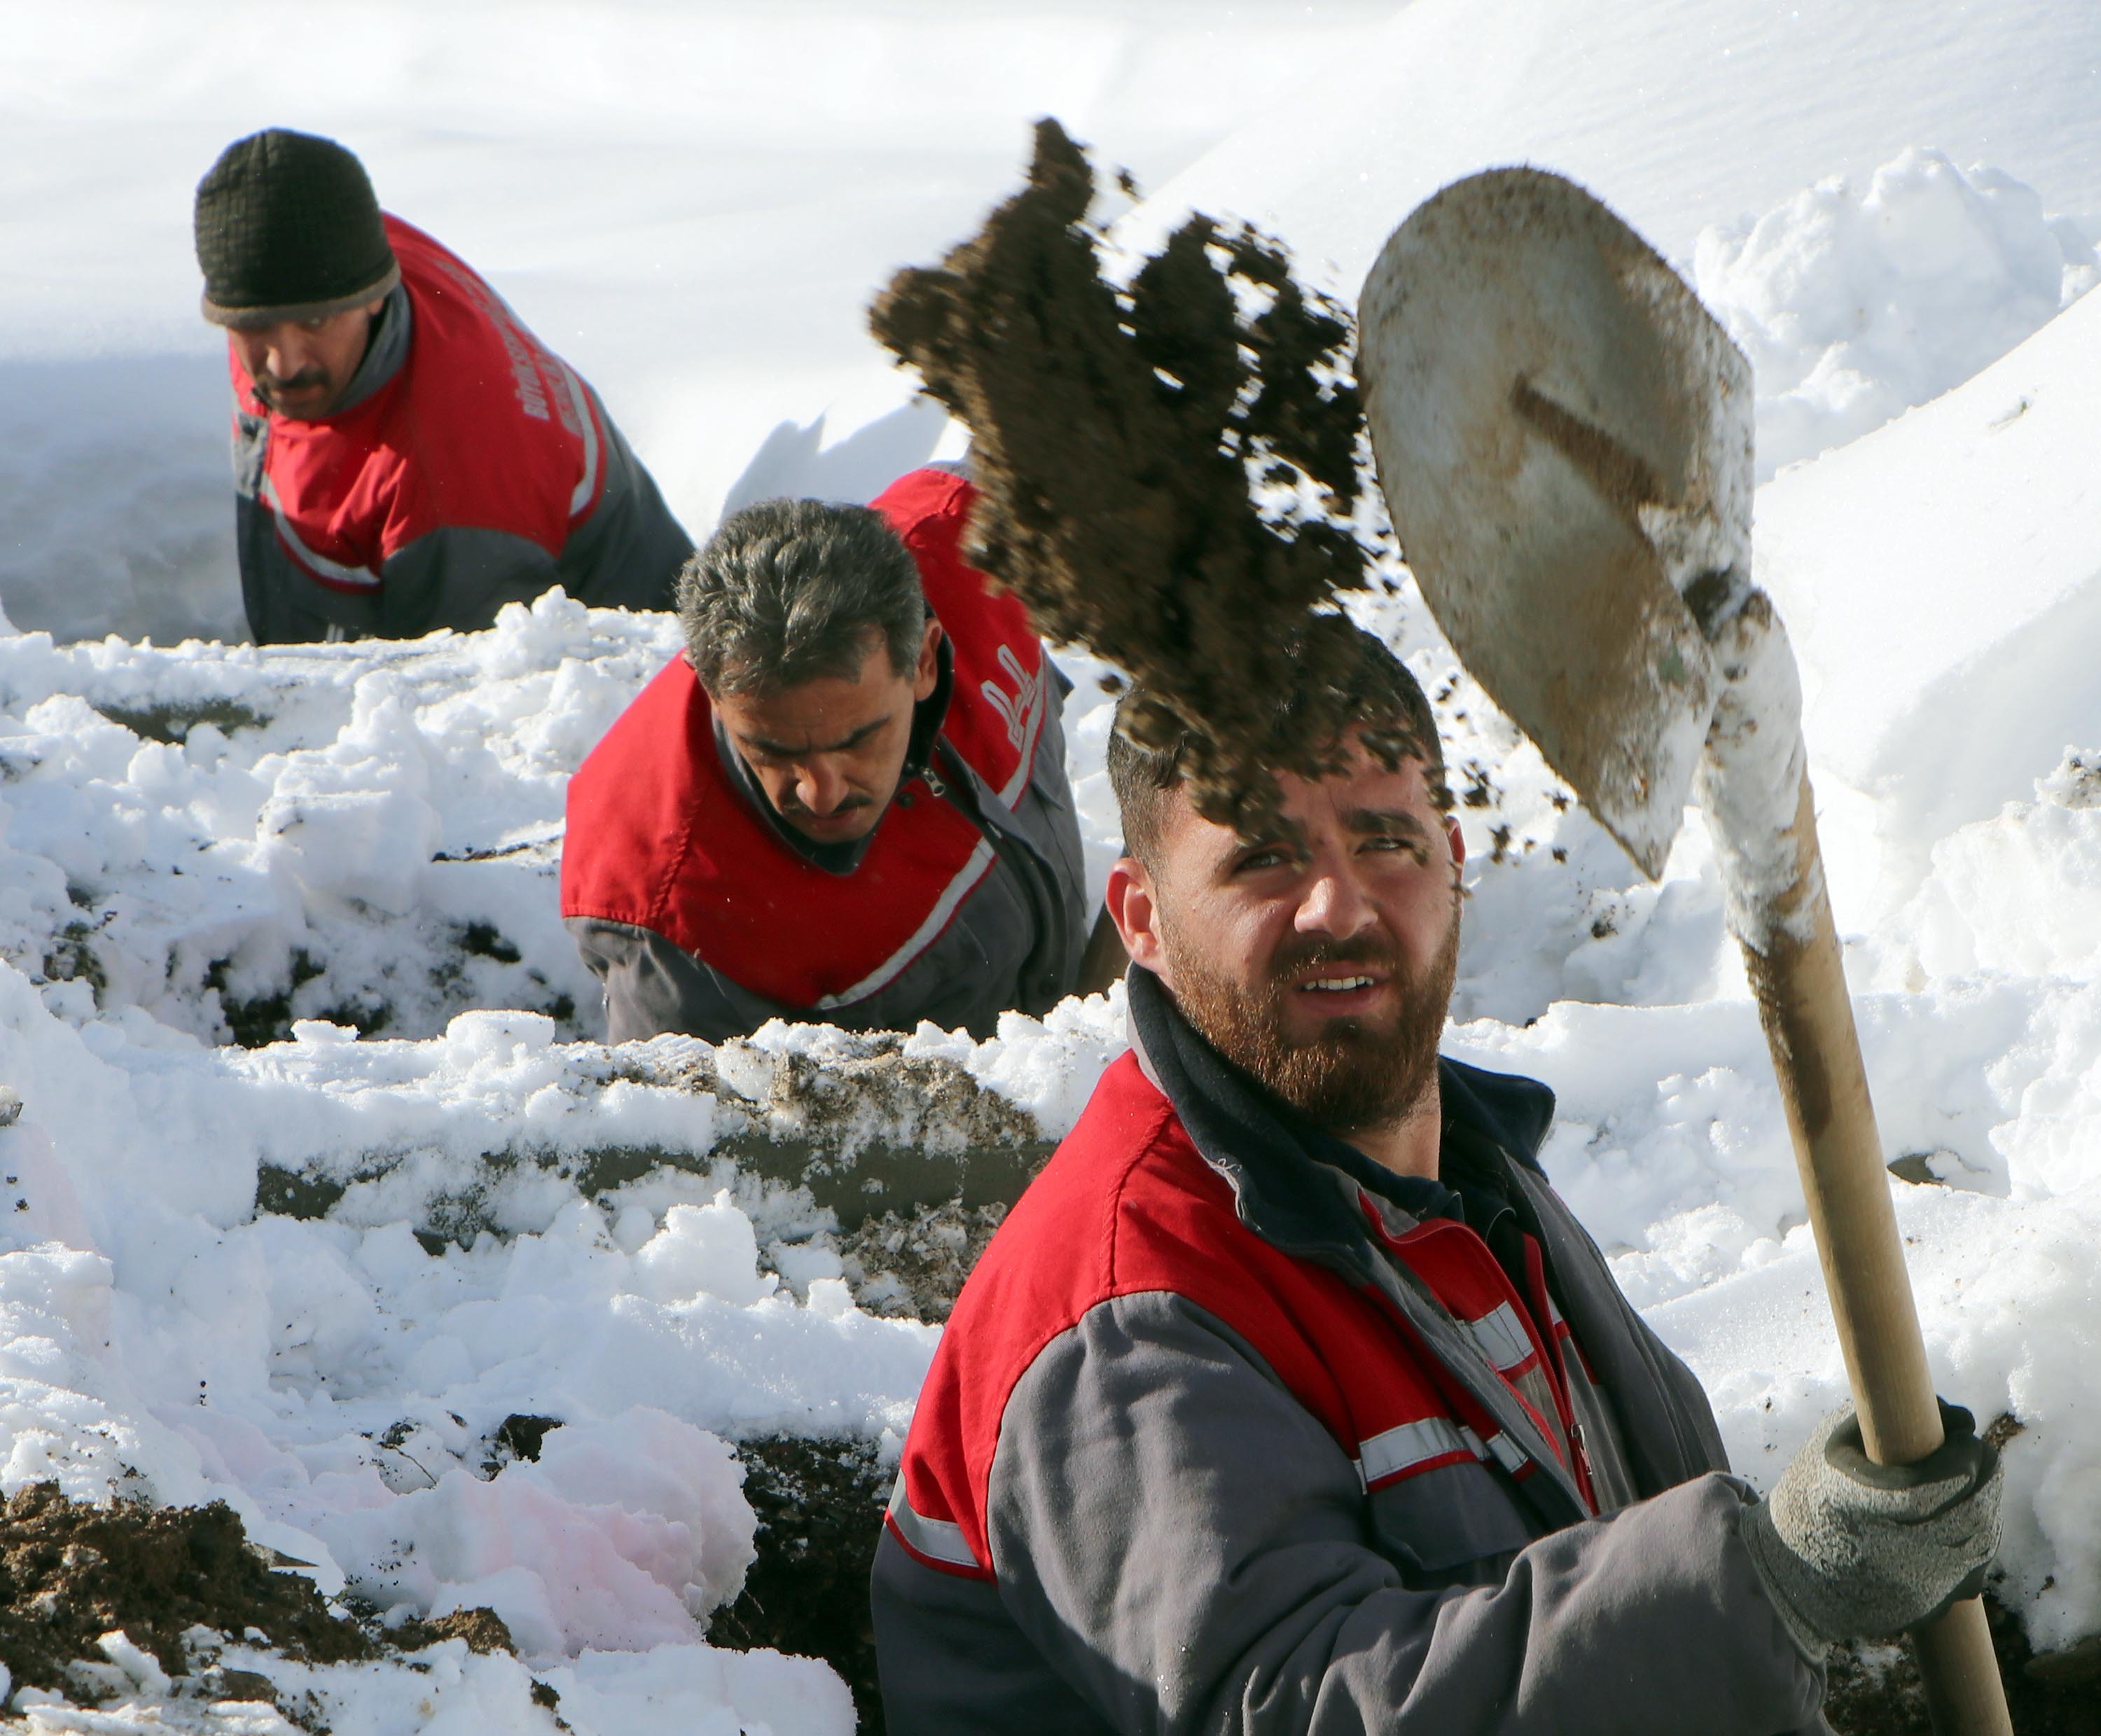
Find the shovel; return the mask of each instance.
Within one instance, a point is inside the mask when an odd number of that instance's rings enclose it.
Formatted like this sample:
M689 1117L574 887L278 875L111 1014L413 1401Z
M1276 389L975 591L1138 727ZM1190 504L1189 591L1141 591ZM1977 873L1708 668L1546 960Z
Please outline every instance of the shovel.
M1943 1439L1825 884L1800 727L1800 691L1792 653L1769 599L1749 582L1753 431L1750 365L1669 266L1607 208L1572 182L1536 170L1505 168L1456 182L1421 205L1387 241L1362 290L1359 369L1378 472L1400 542L1434 615L1463 663L1650 877L1659 877L1690 794L1704 809L1776 1074L1866 1449L1878 1463L1904 1464L1926 1456ZM1913 1636L1939 1736L2011 1736L1982 1603L1970 1598Z

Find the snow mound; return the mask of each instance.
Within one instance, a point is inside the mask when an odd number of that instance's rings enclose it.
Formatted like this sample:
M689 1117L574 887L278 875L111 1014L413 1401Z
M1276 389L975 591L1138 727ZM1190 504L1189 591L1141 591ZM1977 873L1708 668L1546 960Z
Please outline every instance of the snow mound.
M1767 485L1758 496L1754 546L1758 581L1775 596L1802 666L1806 733L1813 762L1873 802L1872 830L1885 852L1893 895L1909 895L1935 841L2030 794L2035 780L2056 767L2066 744L2093 740L2094 647L2101 642L2101 497L2090 480L2101 444L2101 298L2081 298L2020 346L1952 392Z
M427 1043L362 1043L339 1027L304 1023L294 1042L255 1052L132 1044L144 1015L64 1023L19 973L0 965L0 1076L17 1082L27 1107L0 1134L11 1209L0 1221L0 1487L51 1479L77 1500L119 1491L170 1504L228 1500L259 1543L302 1563L323 1589L407 1618L486 1605L502 1616L529 1659L590 1676L593 1648L618 1650L634 1667L599 1681L608 1717L652 1672L730 1704L724 1672L766 1685L763 1659L714 1661L703 1644L708 1615L736 1594L753 1555L754 1520L730 1441L763 1432L857 1435L896 1448L935 1335L913 1321L877 1319L855 1306L807 1191L745 1175L728 1156L703 1163L723 1130L768 1111L719 1110L714 1097L587 1045L559 1045L544 1015L472 1013ZM258 1210L258 1182L317 1152L412 1155L421 1198L397 1168L312 1210ZM412 1232L425 1204L474 1186L478 1173L509 1185L464 1241ZM390 1665L316 1673L307 1685L325 1705L383 1692ZM843 1729L829 1687L804 1691L784 1665L800 1729ZM616 1181L546 1160L611 1149L639 1155ZM502 1705L531 1686L520 1669L462 1661ZM256 1663L282 1685L303 1667ZM666 1076L697 1048L671 1044Z
M262 652L192 641L166 650L117 640L60 647L42 632L0 637L0 956L41 978L77 985L69 1005L134 1006L206 1042L281 1039L301 1018L427 1036L465 1007L493 1005L545 1009L574 1036L595 1015L598 993L560 925L555 885L566 779L615 717L679 646L670 617L587 611L556 590L506 611L492 631L398 644L369 642Z
M2002 0L1983 16L1922 24L1904 0L1804 9L1776 0L1416 0L1348 61L1244 126L1118 222L1121 245L1151 251L1190 210L1245 219L1285 239L1307 273L1352 303L1384 239L1418 204L1449 181L1491 166L1523 163L1571 176L1608 202L1696 285L1754 362L1760 478L1856 437L1957 385L2021 342L2101 276L2091 241L2101 210L2101 111L2090 87L2101 46L2101 14L2035 0Z
M1940 152L1912 148L1877 170L1862 189L1829 176L1757 219L1703 230L1694 251L1695 281L1701 296L1750 358L1756 371L1759 477L1845 443L1962 382L2028 337L2101 277L2092 245L2068 218L2047 219L2037 192L2002 172L1979 165L1966 174Z

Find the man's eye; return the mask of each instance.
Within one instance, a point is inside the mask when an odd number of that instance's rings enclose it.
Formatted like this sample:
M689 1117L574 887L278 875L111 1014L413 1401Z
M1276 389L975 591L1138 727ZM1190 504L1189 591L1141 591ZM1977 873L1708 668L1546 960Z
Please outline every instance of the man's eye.
M1403 852L1420 863L1428 859L1426 849L1419 840L1396 835L1374 835L1365 838L1360 847L1365 850L1385 853Z
M1263 850L1251 854L1241 859L1236 865L1236 872L1261 871L1282 865L1289 859L1285 853L1280 850Z

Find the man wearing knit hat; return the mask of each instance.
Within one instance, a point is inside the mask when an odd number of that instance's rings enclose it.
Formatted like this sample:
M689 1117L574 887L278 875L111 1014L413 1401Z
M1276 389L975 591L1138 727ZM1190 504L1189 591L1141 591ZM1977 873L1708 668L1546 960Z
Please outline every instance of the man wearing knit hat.
M692 545L589 385L537 341L482 279L432 238L379 209L362 165L334 141L275 128L230 145L197 188L194 226L206 319L228 329L235 401L234 454L239 558L247 616L259 643L367 636L410 638L440 628L484 628L506 602L528 600L556 585L590 605L668 609L675 577Z

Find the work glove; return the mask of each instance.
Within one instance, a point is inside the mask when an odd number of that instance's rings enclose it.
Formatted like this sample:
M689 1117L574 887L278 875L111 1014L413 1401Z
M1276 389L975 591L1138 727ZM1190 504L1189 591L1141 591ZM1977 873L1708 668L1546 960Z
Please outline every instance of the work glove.
M1979 1438L1969 1411L1940 1402L1944 1442L1925 1460L1908 1466L1878 1465L1866 1456L1856 1416L1851 1404L1825 1417L1765 1500L1742 1509L1741 1529L1767 1590L1792 1637L1812 1660L1820 1660L1829 1643L1852 1638L1886 1637L1923 1624L1979 1589L1999 1544L2001 1471L1997 1449Z

